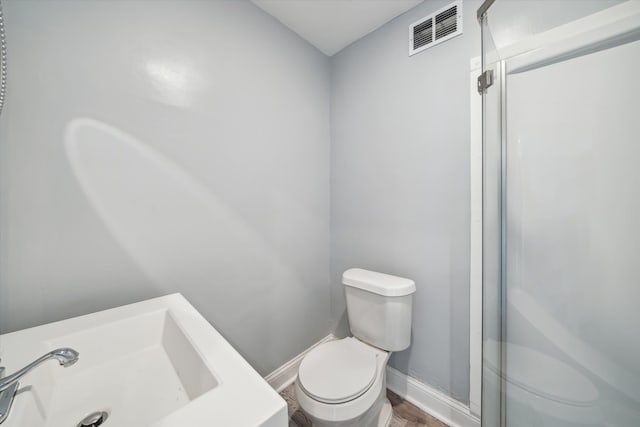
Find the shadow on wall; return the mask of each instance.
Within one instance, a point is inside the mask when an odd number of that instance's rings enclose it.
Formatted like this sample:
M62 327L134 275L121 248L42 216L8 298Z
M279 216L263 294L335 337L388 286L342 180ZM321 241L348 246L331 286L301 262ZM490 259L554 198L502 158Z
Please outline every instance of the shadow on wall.
M276 269L293 274L266 243L225 204L219 200L201 183L168 158L135 138L108 124L89 118L76 118L67 124L65 132L65 149L74 173L85 194L112 235L141 270L164 292L180 291L188 296L191 291L208 287L221 289L230 283L248 283L252 286L234 286L232 291L224 292L225 304L216 304L216 312L208 316L209 320L224 319L230 321L238 316L239 308L247 305L247 297L267 286L267 282L257 283L249 268L241 272L235 267L239 258L251 265L252 260L265 259ZM295 282L300 278L286 277L287 281ZM263 289L265 298L271 293ZM194 301L197 307L203 301Z

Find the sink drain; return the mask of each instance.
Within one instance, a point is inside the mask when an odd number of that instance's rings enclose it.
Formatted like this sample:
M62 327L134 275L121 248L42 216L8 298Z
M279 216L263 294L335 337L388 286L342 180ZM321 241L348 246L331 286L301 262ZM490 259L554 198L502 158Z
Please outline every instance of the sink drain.
M103 424L107 419L110 414L106 411L97 411L88 415L77 424L77 427L97 427Z

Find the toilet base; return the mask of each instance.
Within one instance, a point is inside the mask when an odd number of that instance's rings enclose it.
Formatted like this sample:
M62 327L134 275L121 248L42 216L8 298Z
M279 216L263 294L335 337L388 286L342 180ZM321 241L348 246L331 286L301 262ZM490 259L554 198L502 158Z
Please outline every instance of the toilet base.
M381 411L378 418L378 427L389 427L392 417L392 406L389 399L385 398Z
M392 407L390 402L384 394L380 393L374 404L365 412L356 418L344 421L334 421L323 419L319 419L308 413L301 404L300 408L312 422L312 427L389 427L392 417ZM296 388L296 396L300 392Z

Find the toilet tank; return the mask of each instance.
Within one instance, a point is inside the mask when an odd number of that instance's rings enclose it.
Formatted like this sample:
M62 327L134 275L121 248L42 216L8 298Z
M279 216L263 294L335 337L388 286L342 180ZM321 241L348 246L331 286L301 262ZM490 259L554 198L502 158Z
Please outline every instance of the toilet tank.
M400 351L405 349L410 345L411 331L413 294L416 289L413 280L356 268L347 270L343 273L348 317L352 334L357 338L378 348L389 351Z

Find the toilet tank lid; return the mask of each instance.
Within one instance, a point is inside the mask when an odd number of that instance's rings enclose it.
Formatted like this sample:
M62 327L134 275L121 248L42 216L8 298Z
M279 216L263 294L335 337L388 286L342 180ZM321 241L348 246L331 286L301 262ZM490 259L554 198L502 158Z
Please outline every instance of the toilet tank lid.
M357 268L352 268L343 273L343 285L357 288L384 296L404 296L414 293L416 289L415 283L413 280Z

